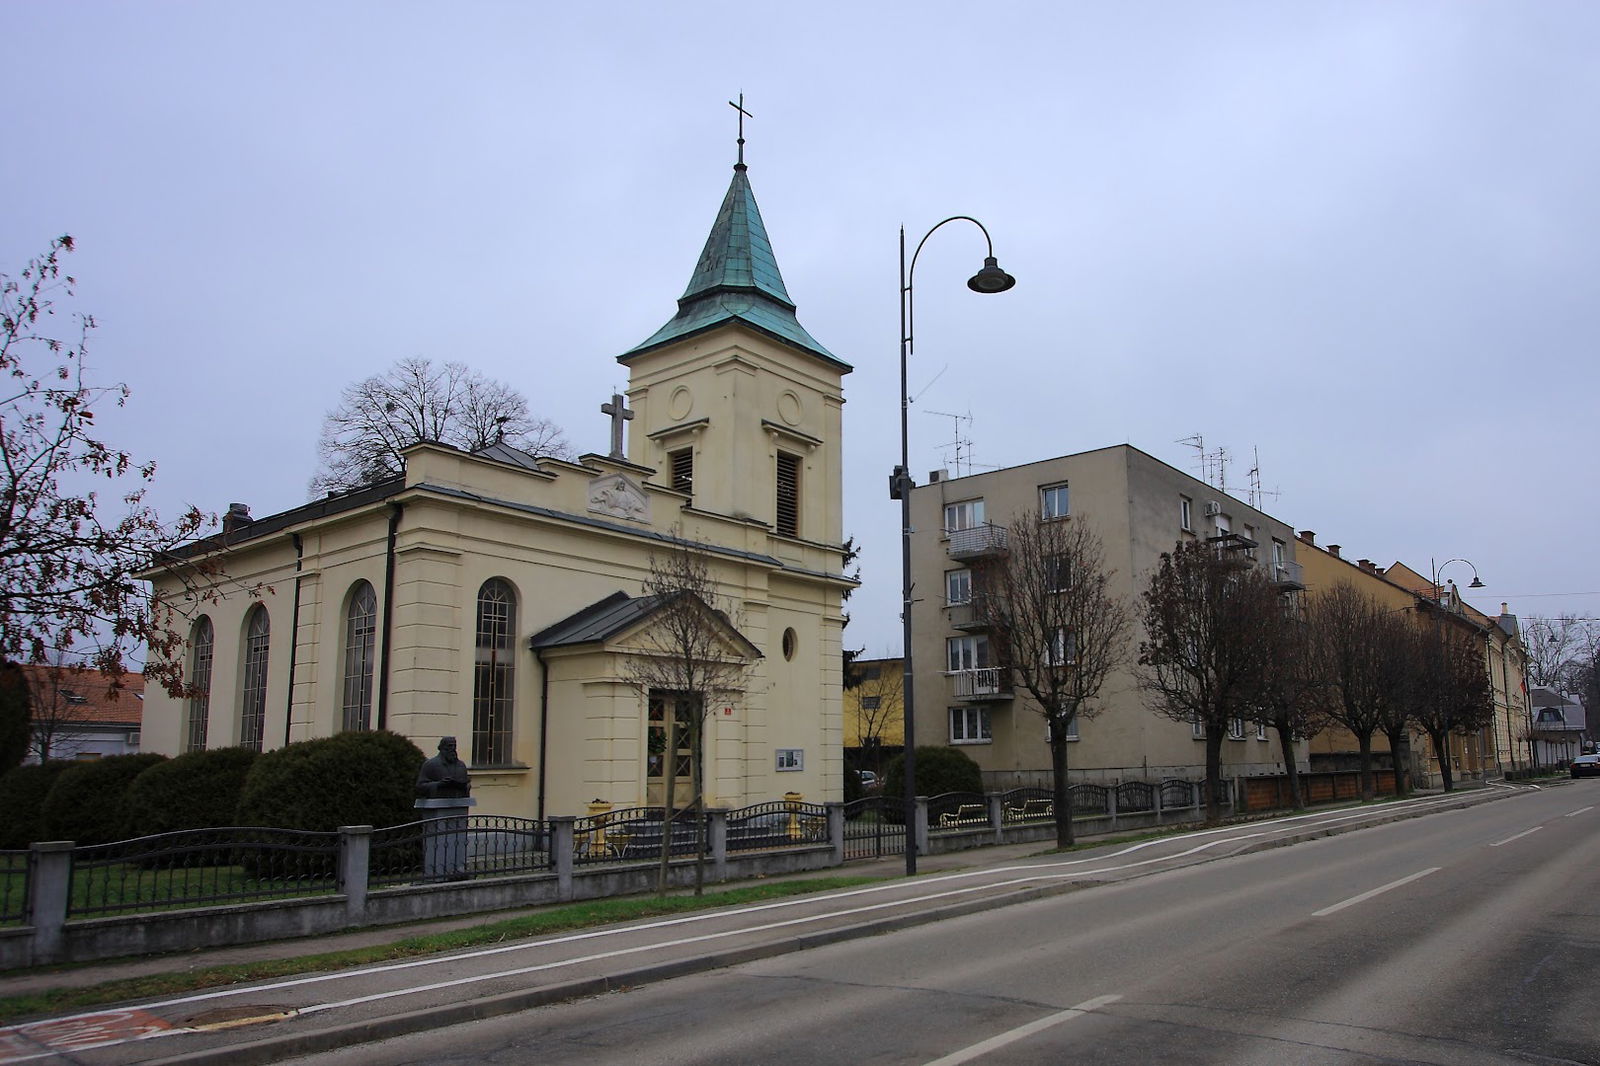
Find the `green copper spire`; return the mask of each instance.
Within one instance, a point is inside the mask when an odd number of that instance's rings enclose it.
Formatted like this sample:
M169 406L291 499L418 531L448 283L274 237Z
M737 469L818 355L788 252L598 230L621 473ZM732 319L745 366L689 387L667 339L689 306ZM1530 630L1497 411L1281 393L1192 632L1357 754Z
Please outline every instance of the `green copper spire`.
M742 161L735 165L733 178L675 316L655 334L619 358L625 363L630 357L734 321L845 368L850 369L818 343L795 319L795 306L787 292L747 176L747 169Z

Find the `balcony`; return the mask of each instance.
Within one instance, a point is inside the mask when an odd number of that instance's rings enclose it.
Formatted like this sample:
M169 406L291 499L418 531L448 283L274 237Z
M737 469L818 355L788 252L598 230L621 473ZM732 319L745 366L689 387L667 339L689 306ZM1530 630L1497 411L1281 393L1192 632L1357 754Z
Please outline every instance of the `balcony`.
M953 679L953 693L955 698L976 702L1004 701L1014 698L1010 689L1009 672L1001 668L990 667L955 671L948 674Z
M1270 565L1269 572L1271 581L1283 592L1304 590L1305 586L1303 581L1301 564L1293 562L1281 562Z
M950 626L956 630L966 632L982 632L992 628L984 616L981 600L975 598L967 602L948 604L946 608Z
M964 560L1002 554L1007 551L1007 527L984 524L965 529L948 531L948 542L947 553L950 558Z

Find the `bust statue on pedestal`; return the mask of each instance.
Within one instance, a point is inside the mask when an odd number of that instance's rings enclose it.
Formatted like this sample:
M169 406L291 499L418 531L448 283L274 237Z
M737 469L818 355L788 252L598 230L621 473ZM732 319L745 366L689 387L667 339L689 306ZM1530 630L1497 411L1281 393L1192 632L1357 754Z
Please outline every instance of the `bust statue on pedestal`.
M440 737L437 754L426 760L420 768L415 787L416 796L420 799L463 799L469 796L471 784L466 765L458 756L456 739L452 736Z

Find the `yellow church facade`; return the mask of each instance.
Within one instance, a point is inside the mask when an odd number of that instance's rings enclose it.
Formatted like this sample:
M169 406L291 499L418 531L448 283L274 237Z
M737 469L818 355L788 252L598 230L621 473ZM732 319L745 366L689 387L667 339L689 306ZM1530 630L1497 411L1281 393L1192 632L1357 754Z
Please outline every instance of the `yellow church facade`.
M842 377L851 369L815 341L796 320L741 161L677 313L661 330L617 360L629 371L628 390L603 408L613 418L611 451L564 462L499 444L472 454L424 441L407 450L403 475L258 520L236 507L219 535L188 547L174 567L147 575L162 594L184 604L192 623L184 670L196 694L180 699L152 690L145 708L144 749L167 753L240 744L262 749L349 729L385 728L405 734L430 753L440 736L456 735L481 813L534 817L581 813L596 798L620 807L661 802L663 711L673 693L648 691L629 662L650 651L653 603L642 594L654 560L684 550L705 563L724 654L740 662L740 685L705 710L704 762L708 805L738 805L800 792L809 800L839 799L843 783L842 595L853 583L843 574L841 456ZM196 590L194 564L210 567Z

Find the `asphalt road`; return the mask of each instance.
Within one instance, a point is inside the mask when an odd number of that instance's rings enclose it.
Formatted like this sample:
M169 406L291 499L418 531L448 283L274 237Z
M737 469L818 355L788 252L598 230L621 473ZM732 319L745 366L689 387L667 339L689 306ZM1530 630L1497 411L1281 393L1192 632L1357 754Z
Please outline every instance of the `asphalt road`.
M1593 977L1600 943L1600 782L1586 781L1489 802L1453 798L1302 816L741 909L549 938L458 955L147 1004L10 1032L19 1051L31 1042L77 1064L279 1062L314 1047L356 1046L298 1060L307 1063L912 1063L1365 1063L1600 1063L1600 1002ZM93 1038L134 1021L153 1025L147 1040ZM216 1024L273 1017L283 1020L218 1030Z
M1600 1063L1600 783L1581 784L1202 864L585 1000L298 1061L319 1066L416 1063L667 1064L891 1063L935 1066L1089 1062L1108 1064Z

